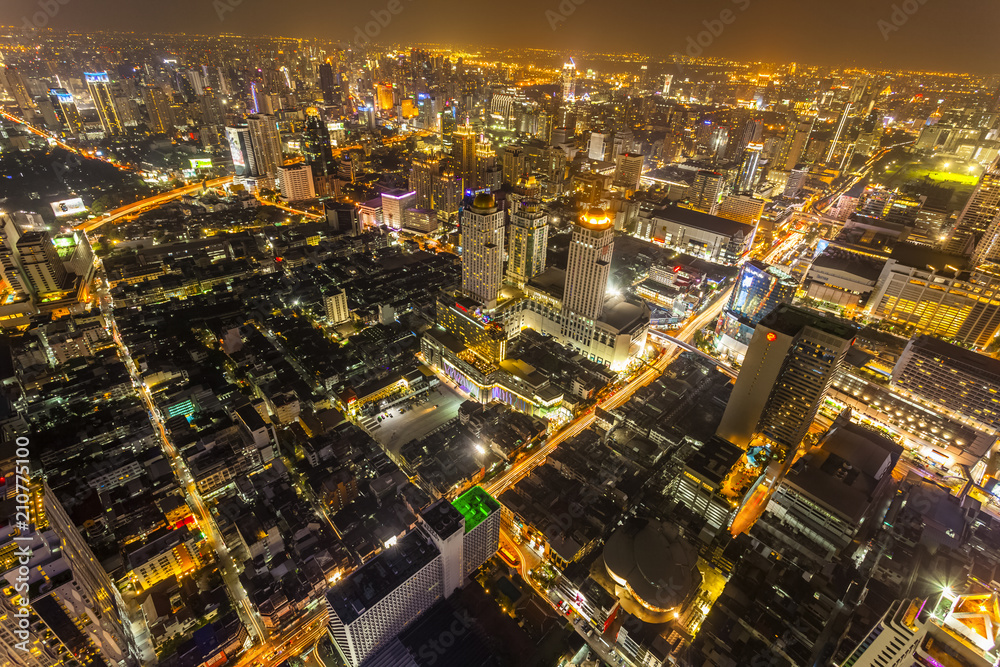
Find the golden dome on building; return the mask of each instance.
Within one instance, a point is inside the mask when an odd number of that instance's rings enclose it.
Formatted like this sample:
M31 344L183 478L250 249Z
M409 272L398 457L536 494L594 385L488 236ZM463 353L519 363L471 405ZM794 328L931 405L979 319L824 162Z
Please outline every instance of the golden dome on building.
M493 194L485 192L480 192L475 198L472 205L474 208L483 209L495 208L495 198Z
M588 211L584 212L581 216L581 222L593 228L599 228L608 226L612 224L608 211L598 207L593 207Z
M309 116L321 116L320 112L318 108L314 106L310 106L305 109L305 114Z

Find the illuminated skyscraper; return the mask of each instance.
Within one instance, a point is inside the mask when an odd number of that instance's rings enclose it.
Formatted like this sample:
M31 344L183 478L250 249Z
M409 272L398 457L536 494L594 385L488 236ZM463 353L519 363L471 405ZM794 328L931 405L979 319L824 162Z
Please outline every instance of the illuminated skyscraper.
M807 144L811 135L816 116L809 118L804 117L796 121L790 117L784 141L777 163L779 168L786 170L790 170L796 167L802 159Z
M454 132L453 137L452 154L457 162L466 189L474 190L477 186L476 143L476 133L470 125L464 125L457 128Z
M226 132L231 152L235 175L239 177L253 177L259 175L251 139L249 127L227 127Z
M1000 165L996 160L982 175L975 189L957 220L953 234L953 246L958 247L954 241L971 238L978 242L981 249L977 249L977 255L984 256L991 254L996 241L988 237L987 232L996 229L994 222L1000 212Z
M495 307L502 285L504 249L504 211L496 205L495 198L490 194L482 193L477 195L471 207L463 211L461 221L462 263L462 286L463 292L476 299L489 309Z
M515 212L510 215L510 229L509 233L507 279L521 290L527 281L539 274L545 268L548 234L547 216L541 209L539 202L532 200L524 200Z
M105 133L109 136L118 136L124 134L122 122L112 94L110 78L107 72L84 73L87 85Z
M614 225L608 213L601 209L592 209L574 222L568 257L563 305L565 320L566 335L577 340L589 339L594 327L594 322L602 313L607 289L614 244Z
M734 189L734 194L741 194L752 195L754 191L757 181L761 156L763 145L758 143L750 143L743 152L741 163Z
M72 95L65 88L53 88L49 90L49 99L52 104L58 119L65 129L71 133L75 134L82 131L82 120Z
M440 175L440 158L420 156L414 159L411 165L409 180L409 189L416 192L416 200L415 207L422 209L431 209L433 200L435 182Z
M257 168L260 176L265 176L272 179L277 177L278 168L284 163L280 136L276 117L269 114L252 114L247 119L248 127Z
M334 170L334 164L329 130L323 118L322 112L315 107L308 107L305 111L306 115L305 128L302 137L302 150L306 163L311 165L313 176L327 176L332 174Z
M800 308L784 304L762 318L756 328L718 430L718 435L741 447L746 447L757 433L785 447L797 448L810 427L835 373L853 342L856 332L853 327Z
M562 74L562 98L564 102L568 102L575 101L576 95L576 91L575 87L576 81L576 70L575 63L571 57L569 62L564 64Z

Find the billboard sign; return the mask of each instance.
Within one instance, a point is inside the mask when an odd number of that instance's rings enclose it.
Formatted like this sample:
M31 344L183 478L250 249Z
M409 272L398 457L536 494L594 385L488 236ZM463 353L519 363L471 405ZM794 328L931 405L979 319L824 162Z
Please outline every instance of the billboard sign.
M68 217L88 212L81 198L74 198L55 202L52 202L50 205L54 213L57 218L64 217Z

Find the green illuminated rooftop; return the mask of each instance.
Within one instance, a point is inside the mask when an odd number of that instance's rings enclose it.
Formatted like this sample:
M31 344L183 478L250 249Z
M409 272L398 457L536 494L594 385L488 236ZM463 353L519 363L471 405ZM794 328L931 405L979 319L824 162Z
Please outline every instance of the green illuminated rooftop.
M500 510L500 504L480 486L475 486L454 500L452 504L465 518L465 533L470 532L492 513Z

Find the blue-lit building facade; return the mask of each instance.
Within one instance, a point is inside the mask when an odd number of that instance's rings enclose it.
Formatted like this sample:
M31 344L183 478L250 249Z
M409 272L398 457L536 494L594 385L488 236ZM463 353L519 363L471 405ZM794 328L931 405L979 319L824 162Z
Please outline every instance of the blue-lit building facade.
M761 319L782 303L791 303L798 285L795 279L781 269L756 260L749 260L741 267L734 289L718 323L716 344L719 352L737 363L741 363L755 328Z

